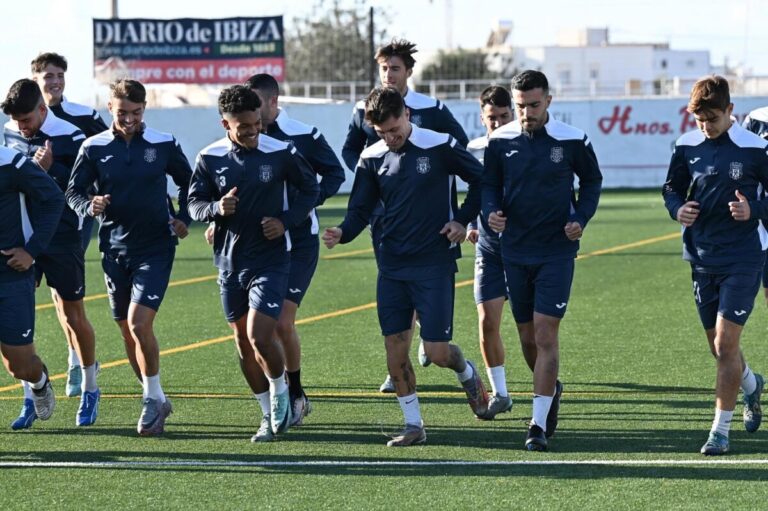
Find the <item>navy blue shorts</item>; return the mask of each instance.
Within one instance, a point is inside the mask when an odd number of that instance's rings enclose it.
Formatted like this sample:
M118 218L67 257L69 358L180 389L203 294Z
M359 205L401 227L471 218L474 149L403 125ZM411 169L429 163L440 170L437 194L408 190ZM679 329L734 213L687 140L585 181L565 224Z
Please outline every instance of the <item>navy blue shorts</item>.
M35 281L31 273L29 278L7 282L0 283L0 343L15 346L29 345L33 342L35 318Z
M78 250L69 253L51 254L40 254L35 260L35 279L38 287L44 274L47 285L51 288L56 290L57 294L65 301L75 301L82 300L85 295L85 279L84 256L82 251Z
M313 246L298 248L292 248L290 256L291 259L286 298L299 306L307 291L317 267L319 255L319 242Z
M761 276L760 271L726 274L707 273L692 271L693 291L694 297L702 324L706 331L715 327L718 314L728 320L741 326L745 324L754 306L755 298L760 286Z
M377 309L382 335L387 336L396 334L411 329L414 311L418 313L420 324L420 337L428 341L450 341L452 337L452 327L454 307L455 283L455 275L452 273L443 277L424 280L409 281L390 279L379 274L377 284Z
M240 319L251 308L276 320L280 314L287 290L290 267L288 262L257 269L247 269L234 272L220 270L218 281L224 314L228 322L233 323Z
M563 259L539 264L527 265L517 265L506 262L504 266L508 294L514 318L517 323L526 323L532 321L534 312L558 318L562 318L565 314L570 295L574 272L574 259Z
M475 247L474 295L476 305L499 298L506 298L507 294L506 284L502 259L500 254L488 250L484 248L478 243Z
M145 306L157 311L162 303L168 284L173 264L176 247L172 247L165 252L135 256L128 256L103 254L102 261L112 314L115 320L127 320L129 306L131 302Z

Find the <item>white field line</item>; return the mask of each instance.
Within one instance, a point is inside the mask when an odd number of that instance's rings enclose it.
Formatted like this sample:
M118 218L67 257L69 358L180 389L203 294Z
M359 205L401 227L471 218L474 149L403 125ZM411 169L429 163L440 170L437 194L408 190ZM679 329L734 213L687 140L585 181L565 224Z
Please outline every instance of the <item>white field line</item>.
M335 461L327 460L305 461L214 461L192 460L138 461L99 461L89 462L85 461L57 462L31 461L0 461L0 468L79 468L124 469L144 467L209 467L228 468L247 467L259 468L282 467L431 467L446 467L450 466L467 467L504 467L527 466L684 466L707 465L732 465L741 466L768 465L768 459L665 459L643 460L634 459L622 460L604 460L600 459L584 460L548 460L484 461L442 460L418 461L400 460L384 461Z

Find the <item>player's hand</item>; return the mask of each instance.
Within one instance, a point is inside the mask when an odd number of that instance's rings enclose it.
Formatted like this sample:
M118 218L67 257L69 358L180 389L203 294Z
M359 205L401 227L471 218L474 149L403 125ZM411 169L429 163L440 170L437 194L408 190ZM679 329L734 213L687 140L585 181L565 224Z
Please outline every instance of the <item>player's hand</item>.
M466 236L466 228L461 224L455 221L448 221L443 227L440 232L441 235L445 234L449 241L453 243L461 243L465 240Z
M678 209L677 216L677 221L686 227L690 227L694 223L698 216L700 212L699 207L699 203L695 201L688 201L682 206Z
M94 217L103 213L111 201L111 197L110 193L105 195L95 195L91 201L90 212Z
M43 147L38 148L33 157L33 159L41 168L47 172L52 165L53 161L52 143L50 140L46 140Z
M491 212L488 219L488 223L492 230L498 233L500 233L504 231L506 224L506 218L501 210L495 212Z
M233 187L222 197L218 203L218 211L220 215L224 216L228 216L234 214L236 210L236 205L239 200L236 196L237 191L237 187Z
M169 220L169 224L178 238L183 240L188 234L188 228L186 224L182 221L174 218Z
M206 229L204 233L204 236L205 240L209 245L213 245L213 241L215 228L215 224L211 223Z
M284 225L282 221L276 218L272 217L264 217L261 222L262 228L265 236L268 240L272 240L280 237L285 233L285 229Z
M564 228L565 233L569 240L576 241L580 239L582 235L583 231L581 224L577 222L573 221L574 222L567 222Z
M21 272L27 271L31 267L34 262L34 260L30 254L22 247L15 247L10 249L0 250L2 254L10 257L6 264L16 271Z
M329 227L331 228L326 228L321 238L327 248L331 249L337 245L340 241L343 233L342 229L338 227Z
M728 203L732 217L738 221L746 221L750 219L751 211L749 204L748 199L737 190L735 192L738 201L733 201Z
M475 229L468 229L467 232L466 236L466 240L473 244L477 243L479 239L479 230Z

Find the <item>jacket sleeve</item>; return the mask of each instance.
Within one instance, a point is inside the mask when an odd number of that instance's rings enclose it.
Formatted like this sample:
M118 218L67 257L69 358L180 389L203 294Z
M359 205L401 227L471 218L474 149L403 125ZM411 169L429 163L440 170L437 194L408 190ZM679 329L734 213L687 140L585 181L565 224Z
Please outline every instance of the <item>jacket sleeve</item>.
M98 176L96 165L91 159L86 146L81 147L73 167L65 194L68 205L74 211L81 217L92 216L90 209L91 201L89 197L89 191L96 180ZM106 193L103 189L99 193Z
M197 155L195 168L191 178L188 193L188 212L193 220L201 222L213 222L218 214L219 191L214 185L211 179L211 175L202 155Z
M468 152L463 146L459 145L453 138L450 142L449 152L451 161L449 168L454 169L453 173L465 181L468 185L468 192L461 206L455 214L453 219L465 226L477 218L481 204L481 181L483 173L483 168L479 161Z
M364 118L364 111L354 107L345 142L342 149L342 158L349 169L354 172L361 154L367 143L367 136L363 128Z
M166 172L172 179L178 188L178 201L179 207L177 212L175 218L189 225L192 220L188 211L188 192L192 171L188 161L181 148L179 143L174 138L168 164L166 168Z
M575 210L572 216L572 220L576 221L584 228L595 213L597 209L602 185L602 175L591 143L585 134L584 139L579 151L577 151L574 163L574 173L579 177L579 186L578 197L575 203Z
M47 247L58 226L64 206L64 195L54 180L36 165L22 155L18 155L13 162L19 171L14 173L14 183L20 192L25 194L27 200L35 204L36 214L30 217L33 232L26 242L25 249L34 259L41 254Z
M380 190L375 177L375 172L368 164L364 163L356 169L352 190L349 197L347 212L343 221L339 226L342 230L342 235L340 243L348 243L355 239L368 224L375 207L380 201Z
M291 145L289 150L290 152L286 162L287 167L286 178L291 185L296 188L297 193L290 207L282 213L279 217L286 229L290 229L299 225L305 220L317 202L319 187L315 174L307 160Z
M686 163L684 146L678 146L676 145L670 162L667 176L662 189L662 193L666 207L670 216L673 220L677 221L677 213L679 209L686 201L686 197L691 184L691 176Z
M501 161L498 157L499 147L500 142L496 140L490 139L484 153L483 164L484 168L481 180L481 213L483 217L487 219L490 213L498 211L501 209L503 197L503 169Z
M440 105L440 109L442 120L441 125L446 128L439 130L449 134L456 139L461 146L466 147L469 142L469 140L463 128L455 118L446 105L441 103Z
M317 174L321 176L319 194L315 206L320 206L329 198L337 193L341 185L345 180L345 172L335 153L333 151L322 134L315 129L312 135L314 139L313 144L313 149L309 154L305 155L312 168Z

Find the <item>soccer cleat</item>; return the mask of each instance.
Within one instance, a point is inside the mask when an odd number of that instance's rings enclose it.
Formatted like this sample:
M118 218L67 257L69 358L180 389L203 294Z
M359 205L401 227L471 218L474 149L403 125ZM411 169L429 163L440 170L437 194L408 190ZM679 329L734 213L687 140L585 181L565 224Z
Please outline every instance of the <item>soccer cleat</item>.
M43 369L46 379L44 386L40 390L32 389L33 396L32 399L36 415L41 420L46 420L50 418L55 408L55 396L48 374L47 368L43 365Z
M384 393L394 393L395 391L394 383L393 382L390 375L388 374L386 378L379 388L379 392Z
M488 407L489 399L482 380L474 365L471 361L467 360L466 363L473 369L473 374L471 378L466 381L461 383L465 391L468 402L473 412L477 417L481 417L486 414Z
M32 399L28 398L24 399L20 414L11 424L11 429L14 430L28 429L32 427L34 421L38 418L35 412L34 404Z
M756 432L760 427L762 419L762 414L760 400L762 392L764 388L764 379L762 375L755 373L755 377L757 386L755 391L749 395L744 395L743 421L746 431L750 433Z
M305 393L301 396L293 400L292 401L292 420L290 426L295 427L301 426L305 417L310 414L312 409L311 404Z
M151 398L144 398L143 403L142 412L137 427L137 432L143 436L153 436L163 434L166 419L172 412L172 408L170 400L166 399L166 401L161 403L159 400Z
M553 436L558 425L558 417L560 402L563 390L563 385L560 380L556 380L555 392L546 421L546 437L549 438Z
M410 424L406 424L404 430L387 442L387 447L403 447L424 444L426 441L426 432L423 425Z
M420 365L424 367L428 367L432 362L428 356L425 351L424 342L425 341L421 340L418 351L418 358Z
M251 442L255 443L260 442L266 442L274 440L275 437L272 431L271 426L270 415L266 413L262 418L259 429L256 434L251 437Z
M82 373L82 369L80 365L73 365L68 368L66 385L65 390L65 395L68 397L73 397L81 395Z
M729 441L728 437L717 432L710 432L707 442L702 447L700 451L703 454L707 456L713 456L726 454L729 450Z
M273 434L278 434L287 431L291 424L292 420L292 413L289 392L287 387L285 391L278 395L274 395L271 399L270 421Z
M89 426L94 424L97 418L100 399L100 390L96 389L95 391L86 391L82 393L79 408L77 412L76 421L76 426Z
M525 443L525 446L528 451L547 451L547 439L544 432L540 426L533 424L530 425Z
M489 401L487 411L484 415L476 417L479 419L484 420L492 420L500 413L505 413L511 411L513 404L512 400L510 396L502 396L498 394L494 394Z

